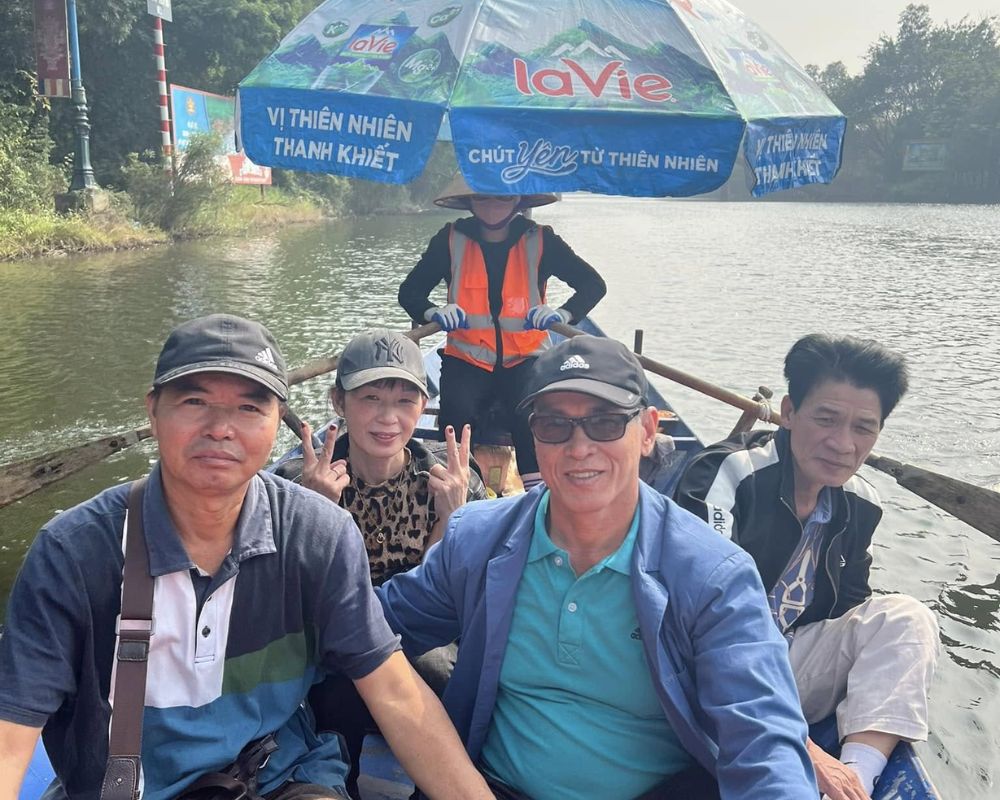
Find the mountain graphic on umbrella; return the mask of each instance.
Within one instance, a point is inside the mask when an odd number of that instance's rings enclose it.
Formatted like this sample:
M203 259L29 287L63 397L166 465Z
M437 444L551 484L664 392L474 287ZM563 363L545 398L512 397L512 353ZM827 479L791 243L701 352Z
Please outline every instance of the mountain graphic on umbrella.
M727 181L742 145L755 195L832 180L839 168L846 120L810 78L770 36L725 0L577 0L537 0L530 5L516 0L328 0L312 12L239 84L239 138L248 155L259 164L397 183L410 182L420 174L441 131L450 132L461 171L475 191L500 194L585 191L636 196L687 196L711 191Z

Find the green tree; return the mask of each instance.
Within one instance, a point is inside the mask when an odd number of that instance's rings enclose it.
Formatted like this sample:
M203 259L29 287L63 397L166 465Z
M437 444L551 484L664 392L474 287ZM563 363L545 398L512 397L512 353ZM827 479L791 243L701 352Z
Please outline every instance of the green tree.
M809 65L805 67L806 71L821 87L829 97L839 103L849 102L851 94L855 89L858 81L855 77L850 75L845 65L841 60L830 64L822 70L816 65Z
M17 74L34 71L34 57L32 41L32 4L27 2L9 2L0 4L0 86L8 87L21 85Z
M934 25L926 5L909 5L902 11L896 36L884 35L869 49L862 74L853 78L837 63L813 74L847 116L851 125L847 154L850 159L842 180L856 182L863 194L899 199L977 199L996 180L1000 141L996 133L1000 120L996 109L1000 92L1000 51L997 18ZM923 139L939 140L949 144L949 172L946 176L903 173L903 156L907 142ZM1000 187L994 185L994 198L1000 197ZM972 171L975 176L959 176ZM966 143L976 142L970 150Z
M49 163L49 154L52 148L52 142L48 135L48 102L35 93L33 76L20 71L15 77L19 82L11 81L5 85L0 85L0 208L34 211L52 207L52 195L64 187L61 172Z
M172 80L180 84L229 95L234 94L238 82L251 71L256 64L277 46L283 36L318 4L314 0L229 0L174 0L174 23L168 26L168 50Z
M212 216L219 212L232 188L217 159L220 143L219 135L213 133L199 133L190 138L183 158L178 159L178 169L172 179L159 164L144 162L135 154L130 154L124 169L126 187L138 219L143 222L157 226L178 236L213 232L218 226Z
M987 201L1000 201L1000 21L995 17L934 25L926 5L908 5L901 14L896 35L882 35L869 49L862 73L851 76L840 61L821 69L813 65L806 69L845 113L849 121L841 175L825 196L840 199L883 199ZM946 172L916 173L903 171L903 157L907 143L917 140L934 140L948 144Z
M153 18L146 13L145 4L134 0L78 0L82 73L90 107L92 162L101 184L122 186L122 168L129 153L160 150L159 114L153 45ZM173 0L173 23L163 23L169 82L231 95L237 82L280 41L281 37L316 4L309 0ZM20 43L13 56L1 47L0 66L5 56L22 69L33 70L33 56L30 51L31 3L20 3L25 8L0 10L0 43ZM72 105L59 99L53 103L52 133L56 142L55 155L60 160L73 151ZM17 29L17 34L5 31L7 21Z

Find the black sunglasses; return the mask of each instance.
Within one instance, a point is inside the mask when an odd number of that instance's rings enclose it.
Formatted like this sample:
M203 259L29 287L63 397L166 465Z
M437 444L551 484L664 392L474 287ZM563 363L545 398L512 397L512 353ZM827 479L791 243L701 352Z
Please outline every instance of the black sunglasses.
M530 429L534 437L540 442L548 444L560 444L569 441L576 427L580 426L589 439L598 442L609 442L621 439L630 421L641 413L642 407L627 413L603 413L577 418L553 415L547 415L532 413L528 420Z

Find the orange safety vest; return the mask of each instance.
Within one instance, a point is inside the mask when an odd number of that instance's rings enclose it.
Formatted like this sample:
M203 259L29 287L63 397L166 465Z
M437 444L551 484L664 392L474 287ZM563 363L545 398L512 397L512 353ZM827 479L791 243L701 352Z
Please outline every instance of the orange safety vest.
M482 250L478 244L452 226L450 231L451 277L448 292L448 302L458 304L467 313L468 329L456 329L448 334L445 354L459 358L483 369L492 370L497 362L496 326L489 307L488 275ZM539 265L542 254L542 231L534 224L508 252L502 294L503 302L498 321L502 338L503 366L512 366L549 348L549 337L546 331L523 329L529 308L545 303L545 291L539 289Z

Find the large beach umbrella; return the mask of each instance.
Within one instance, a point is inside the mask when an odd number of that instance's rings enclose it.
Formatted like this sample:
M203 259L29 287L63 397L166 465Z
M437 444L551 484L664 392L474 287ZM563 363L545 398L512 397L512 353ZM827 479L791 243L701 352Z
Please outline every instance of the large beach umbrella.
M239 138L248 156L258 164L398 183L409 182L422 172L436 138L451 138L462 174L477 192L501 194L586 191L637 196L688 196L721 187L733 169L742 141L755 195L832 180L839 167L846 119L808 76L771 37L726 0L326 0L308 16L239 84Z

